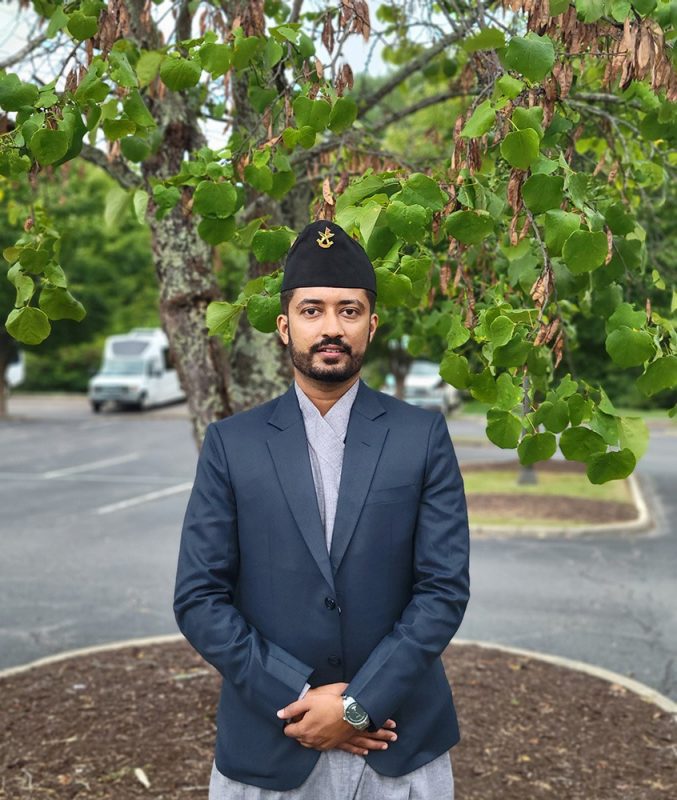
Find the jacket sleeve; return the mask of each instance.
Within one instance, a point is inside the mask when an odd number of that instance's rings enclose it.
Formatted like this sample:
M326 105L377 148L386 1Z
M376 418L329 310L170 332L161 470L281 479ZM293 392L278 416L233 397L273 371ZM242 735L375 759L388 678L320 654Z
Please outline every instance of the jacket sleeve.
M276 711L297 699L313 669L259 633L232 604L238 577L239 561L236 502L230 479L225 449L214 423L209 423L198 459L195 480L184 517L178 560L173 607L179 629L197 652L239 690L243 699L260 713L283 728L286 721L277 718Z
M391 632L381 640L352 679L344 693L353 697L368 713L374 729L380 728L389 717L394 717L397 710L415 688L433 662L447 646L461 624L469 598L469 536L467 506L462 478L445 419L441 413L437 413L430 429L427 449L425 475L416 526L414 548L414 580L411 599Z

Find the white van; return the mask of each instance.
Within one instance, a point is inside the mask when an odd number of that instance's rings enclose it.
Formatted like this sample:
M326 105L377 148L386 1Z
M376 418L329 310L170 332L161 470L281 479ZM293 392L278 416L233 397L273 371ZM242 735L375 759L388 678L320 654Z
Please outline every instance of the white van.
M186 399L179 382L178 375L171 362L169 343L164 331L159 328L135 328L127 334L110 336L105 341L103 362L99 372L90 379L88 387L88 396L93 412L99 412L106 401L112 401L118 405L140 409Z
M6 368L4 377L5 381L5 385L11 389L21 384L25 379L25 358L22 350L16 349L9 362Z

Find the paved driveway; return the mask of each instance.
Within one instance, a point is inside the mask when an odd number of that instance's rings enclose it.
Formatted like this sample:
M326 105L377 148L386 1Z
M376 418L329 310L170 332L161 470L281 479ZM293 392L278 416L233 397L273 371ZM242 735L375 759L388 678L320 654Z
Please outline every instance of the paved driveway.
M92 415L83 397L12 397L10 403L11 421L0 422L0 543L0 669L65 650L133 637L177 632L171 607L179 535L197 456L185 409L181 404L157 411ZM471 559L472 598L459 636L549 652L590 662L632 676L677 699L677 514L676 433L667 429L652 432L649 450L637 472L658 524L653 533L571 540L474 540ZM461 462L514 456L484 442L482 422L452 418L449 426Z

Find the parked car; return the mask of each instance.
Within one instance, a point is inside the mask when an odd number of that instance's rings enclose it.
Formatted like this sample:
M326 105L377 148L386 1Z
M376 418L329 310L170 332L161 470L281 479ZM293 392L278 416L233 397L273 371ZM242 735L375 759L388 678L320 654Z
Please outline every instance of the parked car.
M412 361L404 382L404 400L413 405L440 410L445 416L452 410L457 408L461 402L461 396L458 390L443 381L439 374L439 364L421 359ZM395 394L395 379L393 375L388 375L383 391L389 394Z
M4 378L6 387L13 388L20 385L25 379L25 358L22 350L17 348L6 367Z
M185 394L180 386L178 375L171 362L168 339L161 328L135 328L127 334L110 336L105 341L103 362L99 372L89 380L88 396L93 412L99 412L105 402L112 401L118 406L142 409L185 399Z

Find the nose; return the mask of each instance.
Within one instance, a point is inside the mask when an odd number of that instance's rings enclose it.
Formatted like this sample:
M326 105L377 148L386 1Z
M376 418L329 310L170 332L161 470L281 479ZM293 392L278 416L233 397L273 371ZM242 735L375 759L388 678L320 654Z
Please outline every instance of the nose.
M342 322L339 312L329 308L324 315L323 336L327 338L331 338L342 337L344 333Z

